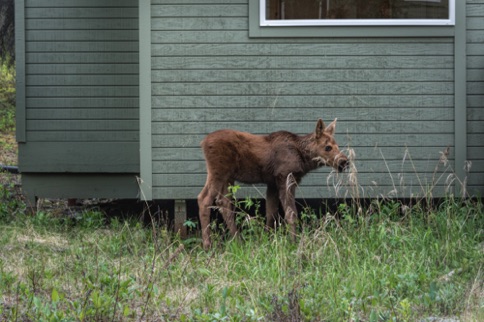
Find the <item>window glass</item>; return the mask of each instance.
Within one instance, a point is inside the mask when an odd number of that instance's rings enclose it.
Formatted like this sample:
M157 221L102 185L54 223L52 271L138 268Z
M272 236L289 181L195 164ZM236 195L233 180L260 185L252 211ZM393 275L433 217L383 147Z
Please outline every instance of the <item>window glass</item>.
M262 0L261 7L265 12L265 21L283 21L292 20L296 24L304 25L311 21L318 20L323 26L325 20L341 20L343 25L345 20L367 20L370 24L374 23L378 24L378 20L399 20L403 25L407 21L430 20L451 20L453 0Z

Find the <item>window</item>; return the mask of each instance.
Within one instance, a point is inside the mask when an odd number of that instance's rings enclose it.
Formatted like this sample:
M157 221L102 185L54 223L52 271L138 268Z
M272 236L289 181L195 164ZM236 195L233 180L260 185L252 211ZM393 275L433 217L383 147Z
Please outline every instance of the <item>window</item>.
M260 26L376 26L380 25L423 26L454 25L455 18L455 0L260 0Z

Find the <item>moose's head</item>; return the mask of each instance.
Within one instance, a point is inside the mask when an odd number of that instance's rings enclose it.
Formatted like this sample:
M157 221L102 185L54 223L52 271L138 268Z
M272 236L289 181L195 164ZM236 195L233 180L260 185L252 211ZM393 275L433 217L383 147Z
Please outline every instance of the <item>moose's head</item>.
M326 127L322 119L317 120L316 128L313 134L311 134L311 143L309 146L311 153L312 159L317 162L317 166L330 166L342 173L344 171L349 167L348 157L338 149L339 147L334 138L334 134L337 120L337 118Z

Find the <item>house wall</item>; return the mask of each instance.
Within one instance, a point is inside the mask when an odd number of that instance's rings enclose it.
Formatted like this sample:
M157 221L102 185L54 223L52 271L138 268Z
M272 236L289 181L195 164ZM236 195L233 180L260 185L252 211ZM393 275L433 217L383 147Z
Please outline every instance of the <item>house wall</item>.
M318 117L328 122L338 117L337 139L340 146L354 149L360 197L370 197L394 195L405 197L419 195L431 189L434 196L445 194L449 172L463 168L461 162L455 163L464 153L456 153L455 142L465 141L468 145L466 159L473 162L467 181L470 193L482 195L484 191L484 103L484 22L484 0L467 0L467 93L465 106L454 108L461 99L456 96L456 54L459 50L448 27L431 29L438 37L398 37L398 28L393 29L392 37L382 37L382 27L372 28L375 37L366 37L369 28L357 28L354 37L331 37L326 31L317 37L300 37L308 28L301 29L291 37L250 35L250 0L17 0L16 5L17 69L19 165L23 174L25 191L30 195L56 197L106 197L133 198L139 196L136 176L141 172L148 199L195 199L204 183L206 172L199 141L208 133L221 128L231 128L263 134L283 129L305 134L313 130ZM329 169L322 169L305 177L298 192L301 198L327 198L348 195L347 176L329 176ZM462 141L455 135L462 123L456 119L462 109L467 111L467 135ZM445 147L449 147L450 169L438 162ZM244 187L241 193L259 197L264 188ZM345 29L334 28L338 35L345 34ZM140 14L138 2L148 9Z
M482 198L484 194L484 0L467 0L467 76L468 80L467 87L467 93L468 111L467 115L468 123L468 149L467 158L471 163L468 184L469 190L473 193L479 194Z
M86 173L139 173L139 106L138 83L138 0L60 0L42 1L26 0L17 2L17 7L24 3L24 22L25 52L23 57L25 64L25 97L23 109L25 126L19 129L23 138L19 146L20 170L24 173Z
M360 196L371 197L382 195L414 196L432 189L434 195L444 195L447 174L441 175L445 167L439 163L440 152L449 146L451 165L454 159L454 37L424 38L391 37L328 38L249 38L249 9L247 0L187 0L181 1L153 0L151 8L152 28L152 112L153 198L196 198L205 181L205 167L199 143L207 133L223 128L232 128L261 134L285 129L302 134L312 132L318 117L328 122L338 117L337 140L340 146L355 149ZM305 177L298 192L298 197L313 198L347 196L348 186L335 184L327 169L322 169ZM248 187L245 193L259 198L261 189ZM347 182L347 177L342 176L342 183Z

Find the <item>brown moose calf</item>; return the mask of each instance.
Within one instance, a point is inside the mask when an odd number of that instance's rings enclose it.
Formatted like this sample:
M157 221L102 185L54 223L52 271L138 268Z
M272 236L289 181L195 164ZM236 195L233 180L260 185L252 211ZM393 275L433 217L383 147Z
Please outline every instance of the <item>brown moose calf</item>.
M262 136L228 129L216 131L206 136L201 145L206 160L207 176L205 185L198 197L199 214L202 232L203 246L206 250L211 247L210 232L210 211L214 201L222 214L231 234L235 236L237 232L234 216L233 206L227 197L229 185L233 185L235 181L252 184L257 183L267 183L266 210L266 223L267 227L273 227L280 202L285 213L285 219L289 225L291 234L295 239L296 233L296 219L295 188L302 178L310 171L322 166L330 166L341 172L348 167L348 158L340 150L333 136L336 124L336 119L326 127L323 121L319 118L314 132L304 136L300 136L286 131L281 131Z

